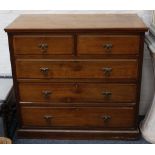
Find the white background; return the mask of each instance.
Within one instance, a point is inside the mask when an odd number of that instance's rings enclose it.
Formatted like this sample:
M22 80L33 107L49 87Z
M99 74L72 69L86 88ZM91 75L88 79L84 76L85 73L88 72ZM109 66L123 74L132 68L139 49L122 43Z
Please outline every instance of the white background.
M154 8L154 0L1 0L2 2L1 6L0 4L0 9L5 10L18 10L16 9L23 10L138 10L136 9L145 10L149 10L147 9L153 10Z

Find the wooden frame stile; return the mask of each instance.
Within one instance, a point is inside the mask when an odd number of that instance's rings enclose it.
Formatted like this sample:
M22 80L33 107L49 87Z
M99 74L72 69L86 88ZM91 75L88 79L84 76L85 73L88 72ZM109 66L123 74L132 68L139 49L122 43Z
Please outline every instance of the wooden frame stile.
M16 71L15 62L14 50L13 45L13 33L8 33L8 40L9 46L10 56L10 60L12 68L13 82L13 87L15 94L15 100L17 104L16 103L17 111L17 116L18 122L17 126L18 124L17 128L20 128L21 124L20 125L21 121L21 117L19 105L20 105L19 102L19 96L17 84L16 72L15 69Z

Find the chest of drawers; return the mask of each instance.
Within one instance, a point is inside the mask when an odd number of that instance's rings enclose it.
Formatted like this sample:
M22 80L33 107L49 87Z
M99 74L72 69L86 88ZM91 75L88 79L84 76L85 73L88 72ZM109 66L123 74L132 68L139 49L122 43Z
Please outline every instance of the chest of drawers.
M139 133L137 120L138 116L143 53L144 35L147 28L138 16L134 15L88 15L22 15L5 29L8 34L12 68L17 103L18 107L19 127L17 132L19 137L24 137L66 139L133 139L138 137Z

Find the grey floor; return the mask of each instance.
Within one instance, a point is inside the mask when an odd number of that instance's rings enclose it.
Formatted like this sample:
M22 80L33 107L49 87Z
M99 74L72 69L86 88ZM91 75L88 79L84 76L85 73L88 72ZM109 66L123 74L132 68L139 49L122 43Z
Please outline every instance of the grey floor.
M138 140L129 141L125 140L53 140L37 139L20 139L14 138L14 139L13 143L16 144L150 144L142 138L141 138Z

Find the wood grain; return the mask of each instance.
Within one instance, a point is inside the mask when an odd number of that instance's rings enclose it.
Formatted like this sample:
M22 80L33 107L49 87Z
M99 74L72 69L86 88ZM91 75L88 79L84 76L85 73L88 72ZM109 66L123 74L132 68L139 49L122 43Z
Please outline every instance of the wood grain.
M15 35L13 39L14 47L15 54L32 54L30 55L37 54L41 54L39 55L46 54L46 55L53 54L71 54L69 55L73 54L74 50L73 37L70 35ZM47 48L44 49L39 47L41 45L47 45Z
M36 78L47 79L54 78L58 78L62 79L64 78L68 79L85 78L91 78L91 79L95 78L104 79L102 78L111 79L117 79L122 78L133 79L137 79L137 71L138 73L137 66L138 68L137 60L133 59L129 60L125 59L123 60L119 59L115 60L108 59L104 60L52 60L46 60L32 59L26 60L22 59L18 59L16 62L16 69L17 78L32 78L32 79ZM111 68L112 70L111 72L108 77L104 72L104 68ZM42 68L48 68L48 73L46 74L40 71L40 68L44 67Z
M98 107L100 108L95 107L91 108L92 107L59 107L61 108L54 107L50 108L44 107L23 107L21 108L22 118L22 126L25 127L54 127L80 127L84 129L91 127L106 128L132 128L134 125L134 109L131 107L120 107L122 108L116 107L118 108L109 107L103 108L105 107ZM108 116L112 117L110 119L105 121L103 117ZM49 119L45 119L46 116L50 117Z
M114 102L112 103L125 102L133 102L131 103L136 102L136 85L132 84L115 84L91 83L82 83L77 82L73 83L19 83L19 87L20 101L23 102L40 102L42 103L46 102L50 104L54 103L69 103L75 105L72 103L81 103L86 105L89 103L93 102L94 104L99 103L110 102L108 103ZM45 96L45 92L49 92L49 94ZM105 94L109 92L112 94L108 95Z
M140 37L137 35L100 35L79 35L78 38L77 45L78 43L77 48L78 54L101 54L99 55L108 54L135 54L139 53L139 51ZM112 45L112 48L106 48L105 46L109 44Z
M113 30L122 31L126 30L126 31L130 30L135 31L141 31L143 32L147 30L146 26L143 22L137 15L133 14L40 14L34 15L31 14L27 15L22 15L19 17L5 29L5 31L10 32L28 32L32 31L34 32L39 31L37 32L45 31L50 32L48 31L55 30L67 30L65 31L72 30L80 30L82 29L87 30L91 29L92 30L108 30L112 31Z
M63 15L59 14L57 15L22 15L4 30L8 33L9 45L16 98L17 102L18 118L18 136L26 138L36 138L73 139L131 139L138 138L139 133L138 126L138 115L143 55L144 37L147 27L137 15L129 14L110 14L105 15L101 14L88 14ZM111 92L110 98L105 98L102 92ZM48 97L43 97L43 91ZM108 76L105 71L110 70ZM51 91L51 95L47 95ZM106 48L103 48L106 43Z
M58 129L18 129L17 132L17 136L21 138L40 138L40 137L48 139L55 139L60 140L64 139L66 140L70 139L75 140L82 140L80 139L87 140L94 140L98 139L101 140L105 139L110 140L136 140L140 138L140 135L138 127L137 129L128 129L108 130L101 130L103 129L97 130L93 130L87 129L89 130L83 129L85 130L79 130L81 129L76 130L62 129L64 130Z

